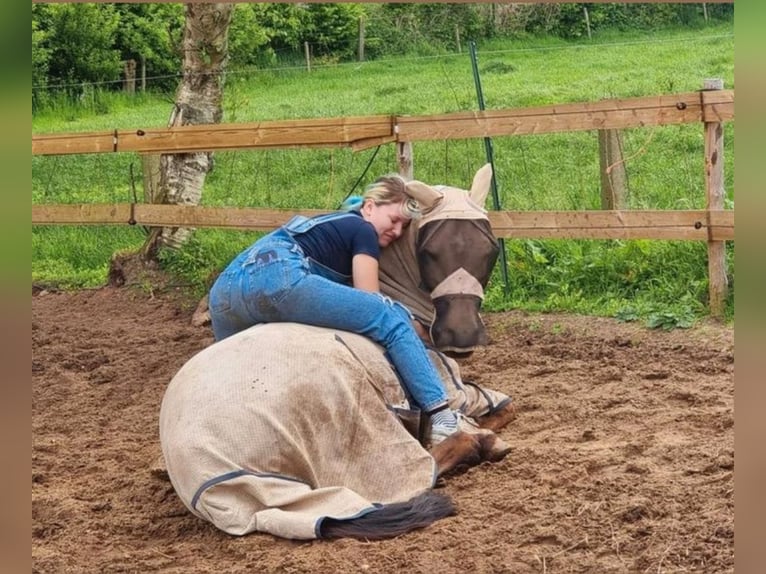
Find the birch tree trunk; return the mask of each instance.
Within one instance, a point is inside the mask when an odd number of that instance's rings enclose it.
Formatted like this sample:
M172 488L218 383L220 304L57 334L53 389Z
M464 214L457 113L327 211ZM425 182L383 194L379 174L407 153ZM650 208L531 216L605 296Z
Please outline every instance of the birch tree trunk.
M169 122L169 127L191 125L220 123L222 116L222 103L225 69L228 57L228 35L234 4L228 3L187 3L185 7L185 26L182 44L183 58L181 82L177 90L174 105ZM194 153L162 154L160 161L160 175L155 203L184 205L199 205L206 175L212 166L212 152ZM152 228L139 254L144 261L154 261L161 246L177 248L187 240L193 230L188 228L166 228Z

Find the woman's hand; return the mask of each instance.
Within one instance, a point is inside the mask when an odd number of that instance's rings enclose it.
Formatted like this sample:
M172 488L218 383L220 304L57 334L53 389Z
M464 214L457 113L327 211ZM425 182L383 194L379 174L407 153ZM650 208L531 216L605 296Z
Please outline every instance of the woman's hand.
M372 292L379 292L379 264L377 259L368 255L362 254L356 254L352 260L352 272L353 286L361 290ZM413 328L424 343L429 345L433 344L428 330L418 321L413 319L412 324Z
M430 334L423 324L416 320L413 320L412 323L414 329L423 342L428 345L432 345L433 343L431 339Z

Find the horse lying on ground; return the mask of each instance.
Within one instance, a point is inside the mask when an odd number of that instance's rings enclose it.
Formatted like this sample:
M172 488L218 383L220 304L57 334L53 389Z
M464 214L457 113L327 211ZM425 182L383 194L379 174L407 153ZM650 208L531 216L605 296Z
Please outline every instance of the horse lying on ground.
M395 371L380 346L362 336L343 331L291 323L259 324L209 347L190 359L169 383L160 411L160 439L168 474L178 495L191 512L235 536L257 531L295 539L348 536L371 539L392 536L420 527L455 512L450 499L431 490L437 478L459 466L501 460L510 449L494 432L514 418L514 406L508 396L461 381L457 362L436 350L430 351L450 396L450 405L463 414L460 431L427 451L422 445L418 413L411 408ZM478 310L498 250L482 205L489 189L490 169L487 165L476 174L470 191L411 182L411 192L427 210L423 218L413 222L395 250L381 257L382 290L411 307L417 319L429 325L432 340L443 349L463 355L487 340ZM424 294L434 302L429 309Z

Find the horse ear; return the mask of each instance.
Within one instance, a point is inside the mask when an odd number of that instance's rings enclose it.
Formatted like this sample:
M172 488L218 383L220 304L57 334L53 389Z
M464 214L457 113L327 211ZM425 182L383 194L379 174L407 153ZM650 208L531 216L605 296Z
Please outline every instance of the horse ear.
M443 199L443 194L432 187L426 184L416 180L406 182L406 192L412 197L417 200L422 211L428 211L437 205Z
M487 163L476 172L469 193L469 195L474 202L480 206L484 206L485 201L490 189L492 174L492 167L490 163Z

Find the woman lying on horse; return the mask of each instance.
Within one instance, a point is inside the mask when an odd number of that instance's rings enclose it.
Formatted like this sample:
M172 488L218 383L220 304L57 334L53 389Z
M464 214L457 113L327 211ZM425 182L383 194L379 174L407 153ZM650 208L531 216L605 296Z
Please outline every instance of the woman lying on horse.
M343 210L311 218L298 216L260 239L237 256L218 277L208 296L214 336L219 341L258 323L293 322L344 330L366 336L384 347L399 375L406 392L412 400L431 420L430 444L435 445L458 431L457 415L449 407L445 389L421 339L423 333L407 308L379 293L379 264L380 250L399 238L412 219L420 217L422 208L415 197L418 191L397 174L381 177L369 186L363 195L345 202Z

